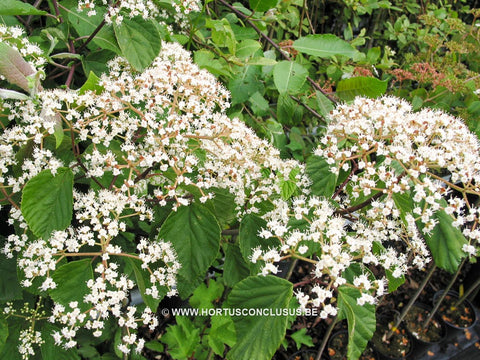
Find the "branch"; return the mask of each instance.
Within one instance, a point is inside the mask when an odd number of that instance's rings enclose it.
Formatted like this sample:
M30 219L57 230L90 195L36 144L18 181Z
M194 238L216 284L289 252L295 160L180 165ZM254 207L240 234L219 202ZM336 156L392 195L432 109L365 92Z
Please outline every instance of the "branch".
M282 50L278 44L274 42L271 38L260 30L249 18L249 17L244 14L228 3L224 0L219 0L223 5L227 7L233 12L244 19L245 22L247 23L262 37L282 55L284 59L288 61L292 61L292 59L286 52ZM331 101L335 104L337 104L336 100L334 99L327 93L311 78L307 76L307 79L313 87L324 95Z

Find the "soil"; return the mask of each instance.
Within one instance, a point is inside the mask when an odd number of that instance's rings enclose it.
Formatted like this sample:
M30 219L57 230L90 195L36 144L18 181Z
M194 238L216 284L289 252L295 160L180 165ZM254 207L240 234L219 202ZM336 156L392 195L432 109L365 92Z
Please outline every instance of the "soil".
M473 308L466 302L462 303L457 306L454 305L459 298L453 295L447 294L444 299L438 311L444 321L456 327L463 328L467 328L473 325L475 321L475 313Z
M380 320L377 324L377 328L375 334L373 335L372 342L377 351L388 358L395 359L401 359L407 356L410 352L412 348L412 341L405 328L401 327L394 329L391 337L387 340L387 335L393 327L395 321L386 319L378 319Z
M404 319L404 323L407 329L413 337L425 343L435 343L439 342L444 338L446 334L446 330L445 326L442 322L438 316L434 316L430 321L428 326L424 328L423 324L429 315L430 311L423 307L414 305L409 311Z

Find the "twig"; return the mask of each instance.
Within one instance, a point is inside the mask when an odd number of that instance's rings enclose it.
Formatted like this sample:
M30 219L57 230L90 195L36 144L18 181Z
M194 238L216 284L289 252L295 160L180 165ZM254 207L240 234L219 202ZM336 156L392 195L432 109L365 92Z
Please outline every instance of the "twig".
M337 319L336 315L332 320L332 321L327 330L327 331L324 336L321 344L316 356L315 360L320 360L324 350L327 344L329 338L331 334L336 323L336 317Z
M249 18L249 17L244 14L238 10L233 6L229 4L224 0L218 0L227 7L233 12L241 17L262 37L282 55L285 60L289 61L293 61L287 53L281 49L279 45L274 42L271 38L260 30ZM334 99L327 93L311 78L307 76L307 80L315 89L319 91L335 104L337 104L336 100Z

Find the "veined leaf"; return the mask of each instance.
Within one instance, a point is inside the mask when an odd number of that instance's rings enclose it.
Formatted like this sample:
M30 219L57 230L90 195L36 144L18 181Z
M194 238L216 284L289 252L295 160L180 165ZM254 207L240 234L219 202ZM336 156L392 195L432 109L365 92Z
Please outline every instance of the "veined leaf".
M343 100L347 101L351 101L357 96L364 96L372 98L378 97L382 95L386 92L387 86L387 81L382 81L372 77L368 77L360 76L339 81L337 86L336 91L337 96Z
M292 61L281 61L274 66L273 73L273 77L276 88L281 93L297 94L302 87L305 82L308 75L308 71L301 65Z
M215 217L205 206L194 203L187 206L182 206L177 211L170 214L161 227L158 238L171 242L175 249L182 266L179 271L179 275L192 284L200 277L204 276L209 267L216 257L220 248L221 230Z
M83 301L84 296L90 292L90 289L86 286L87 281L93 278L93 272L91 263L91 259L81 259L83 260L72 261L59 267L52 275L52 279L58 286L54 289L50 290L50 295L54 301L68 307L69 303L73 301L78 301L78 306L80 310L84 311L91 307L91 304L85 303Z
M288 316L250 316L238 316L232 317L237 335L237 341L227 355L227 359L244 360L257 359L255 360L271 359L285 335L287 324ZM293 293L293 287L291 283L286 280L273 276L251 276L236 284L229 295L227 302L231 308L244 309L265 309L268 311L281 311L288 309L288 305Z
M357 300L361 295L360 290L345 286L340 286L338 290L338 320L347 319L348 327L348 342L347 355L348 359L358 359L366 347L367 343L372 337L376 329L375 306L370 304L366 304L362 306L357 304Z
M352 45L332 34L317 34L315 35L309 35L300 38L293 42L293 47L298 51L310 55L317 56L321 58L332 58L336 56L344 56L348 58L353 58L359 53Z
M49 237L53 230L64 230L69 226L72 218L73 208L73 172L68 168L62 167L57 170L56 176L52 175L51 170L44 170L28 181L23 189L21 207L22 214L29 227L36 236L41 237L45 239Z
M308 158L306 166L306 170L307 174L312 181L311 189L313 194L319 196L331 197L334 193L336 185L337 179L337 174L330 172L330 166L325 159L315 155L313 155Z
M39 10L33 6L29 4L19 0L2 0L0 8L0 15L43 15L47 14L47 12Z
M161 39L157 29L152 21L139 20L135 18L136 19L124 19L121 24L117 25L115 22L113 26L118 44L122 52L122 54L135 69L140 71L149 66L158 55L161 47Z
M263 12L275 7L277 5L278 1L279 0L249 0L250 9L255 12Z
M462 249L463 245L468 243L463 234L462 231L452 225L453 218L443 210L438 210L433 216L437 223L431 232L423 235L432 254L435 264L439 267L451 273L457 271L462 260L466 255ZM417 225L421 231L423 228L423 224L421 221L417 221Z

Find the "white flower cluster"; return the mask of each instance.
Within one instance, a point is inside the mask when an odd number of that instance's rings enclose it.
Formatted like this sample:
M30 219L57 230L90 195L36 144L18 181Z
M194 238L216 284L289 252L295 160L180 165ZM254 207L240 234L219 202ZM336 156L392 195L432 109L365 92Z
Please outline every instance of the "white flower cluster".
M144 19L152 19L158 17L165 17L164 10L160 7L156 1L150 0L122 0L112 3L106 0L97 1L95 0L78 0L78 11L86 11L88 16L92 16L96 15L96 3L108 6L105 16L105 21L110 24L114 21L119 25L123 20L124 14L130 18L140 16ZM200 0L172 0L170 5L174 8L177 13L186 15L191 12L198 12L201 8Z
M480 149L478 140L461 120L437 110L425 109L419 112L413 112L408 102L392 97L384 97L376 100L357 98L352 105L339 106L332 114L332 121L315 154L327 158L333 172L346 171L355 168L349 182L350 203L379 191L387 196L382 202L373 202L367 216L371 221L384 221L390 217L398 218L399 212L395 204L395 195L409 194L415 204L413 210L406 219L410 234L416 242L419 237L414 235L415 221L420 220L423 224L423 233L430 233L437 223L435 213L441 209L453 217L453 225L463 230L465 235L476 243L480 240L480 232L470 225L465 231L462 225L477 223L480 210L468 202L467 194L480 195ZM454 191L459 192L463 197L448 196Z
M33 68L33 72L37 70L42 70L43 66L47 63L47 59L38 45L31 43L28 39L23 28L16 26L6 26L0 23L0 38L2 42L8 45L20 53L23 57Z
M153 218L152 207L156 206L176 209L195 201L191 189L196 189L197 201L204 202L212 198L217 188L226 189L234 195L237 215L260 212L262 202L280 197L282 183L287 179L295 181L299 189L308 189L309 181L304 174L304 166L295 161L283 161L274 147L258 137L239 119L230 120L224 112L228 107L228 92L218 84L212 75L193 64L189 53L179 45L164 43L160 54L151 66L141 73L135 72L122 58L115 59L109 65L111 73L102 76L99 85L104 89L100 92L57 89L41 91L35 100L9 102L11 124L0 136L0 186L2 193L10 199L32 178L47 168L54 175L58 168L68 166L87 188L74 189L73 198L74 219L71 226L62 231L54 231L48 240L32 237L18 204L13 201L8 222L25 232L9 235L2 251L9 257L18 256L19 266L25 275L22 285L31 286L36 278L41 278L39 289L47 292L57 287L52 277L63 258L94 257L95 275L87 284L89 292L82 301L92 307L87 311L81 311L74 301L68 306L57 304L53 318L65 326L55 336L55 341L67 347L75 345L75 333L81 327L86 327L97 335L101 334L105 318L114 315L119 325L134 331L138 321L132 307L123 307L134 284L133 279L119 270L122 258L133 257L150 276L146 294L156 298L176 294L176 277L180 264L171 245L160 240L154 242L135 238L135 247L126 249L123 234L128 233L131 221L149 222ZM64 142L71 149L57 152L55 135L60 123L65 135ZM121 347L125 352L134 345L139 349L143 343L132 332ZM148 312L140 316L143 323L153 324L156 318ZM25 157L18 156L24 149L29 149Z
M430 233L438 222L435 214L440 210L452 217L452 225L458 227L471 243L463 246L463 252L472 256L476 254L480 234L478 230L479 209L469 202L467 194L480 196L480 157L478 141L461 120L441 112L428 109L415 113L405 101L390 96L374 100L358 97L352 104L339 106L331 114L331 121L314 155L325 158L332 172L349 178L337 192L334 208L331 201L310 196L301 196L288 201L277 199L273 210L263 216L268 225L258 235L264 238L277 238L281 245L275 249L262 250L258 248L253 252L252 262L265 261L262 274L279 272L275 262L292 256L315 264L313 275L320 285L314 285L309 295L299 289L297 296L302 308L310 304L323 307L321 317L334 315L336 311L329 301L334 295L334 289L348 282L361 290L362 296L357 300L358 304L373 303L385 293L386 277L374 279L368 267L382 268L396 278L401 277L413 266L423 268L431 259L422 235ZM403 200L397 196L406 196L414 202L411 209L399 208L397 203ZM358 262L364 274L352 276L351 266ZM302 225L292 226L292 221L303 221ZM454 190L462 196L450 196Z

